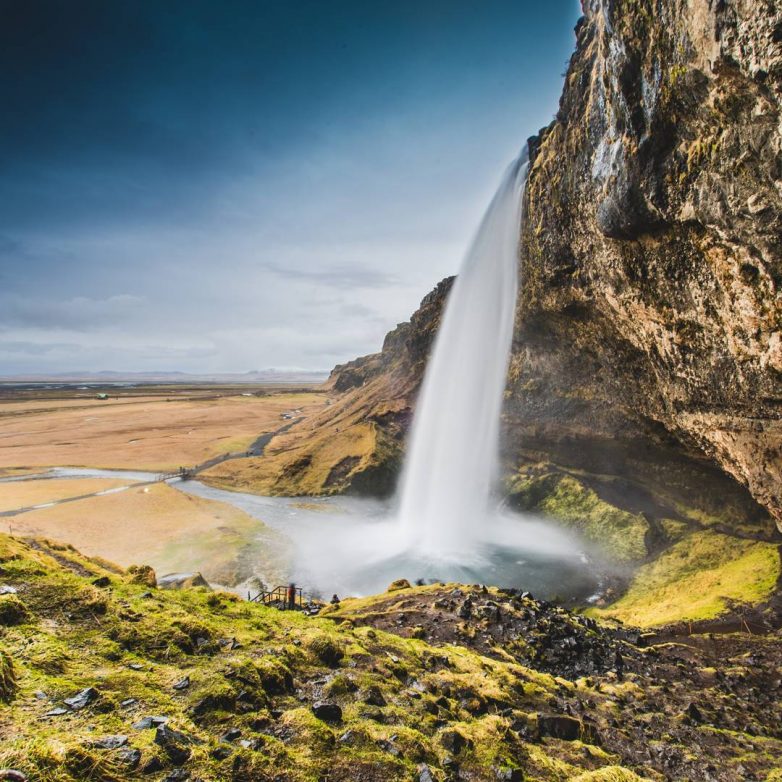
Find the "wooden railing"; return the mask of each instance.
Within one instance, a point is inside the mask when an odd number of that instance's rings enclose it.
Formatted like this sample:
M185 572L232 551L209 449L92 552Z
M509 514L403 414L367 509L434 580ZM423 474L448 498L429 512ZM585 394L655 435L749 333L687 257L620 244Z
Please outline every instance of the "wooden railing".
M284 610L292 608L303 608L304 604L303 591L300 587L278 586L269 591L263 591L253 596L248 592L247 599L251 602L255 602L274 607Z

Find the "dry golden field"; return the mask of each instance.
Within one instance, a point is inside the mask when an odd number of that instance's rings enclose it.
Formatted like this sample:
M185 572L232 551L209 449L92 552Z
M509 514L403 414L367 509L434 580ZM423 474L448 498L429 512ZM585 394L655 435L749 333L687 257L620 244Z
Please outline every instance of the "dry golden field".
M94 493L132 484L132 481L120 479L74 478L62 479L34 479L16 482L0 483L0 512L43 504Z
M261 435L278 429L285 423L280 414L298 408L306 415L325 406L324 396L316 391L270 393L262 396L243 396L239 393L212 397L141 396L104 400L90 399L49 399L0 402L0 469L71 466L164 471L197 464L217 455L246 449Z

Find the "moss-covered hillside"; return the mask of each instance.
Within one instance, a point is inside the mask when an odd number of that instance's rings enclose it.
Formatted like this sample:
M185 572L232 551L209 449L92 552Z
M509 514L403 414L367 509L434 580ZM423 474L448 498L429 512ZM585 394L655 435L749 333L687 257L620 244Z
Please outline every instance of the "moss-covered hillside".
M642 649L635 634L609 628L523 595L451 585L400 589L374 599L347 602L317 618L260 606L200 587L172 593L154 588L149 570L123 572L109 564L86 559L68 547L0 536L0 769L0 778L56 782L75 780L342 780L560 780L769 779L782 754L782 722L772 685L780 664L779 636L738 641L717 665L712 647L666 645Z

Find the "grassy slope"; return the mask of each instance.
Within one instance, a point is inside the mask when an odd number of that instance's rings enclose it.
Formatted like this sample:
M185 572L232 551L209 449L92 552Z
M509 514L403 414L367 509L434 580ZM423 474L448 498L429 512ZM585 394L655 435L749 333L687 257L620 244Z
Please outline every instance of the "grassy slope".
M1 580L19 588L18 596L0 596L0 640L4 695L13 699L0 713L0 767L20 768L37 782L142 779L145 775L124 765L120 751L95 749L91 743L102 736L124 734L141 753L143 766L154 757L168 770L172 762L154 741L155 730L135 730L130 725L144 715L168 715L171 726L191 737L186 765L192 775L207 780L317 780L328 774L330 779L410 779L421 762L429 763L436 779L443 778L439 766L448 756L442 744L443 730L456 728L472 743L460 753L460 766L475 780L495 779L498 769L523 766L529 780L583 779L629 782L640 778L616 767L616 758L595 747L586 753L562 742L530 746L508 729L511 719L524 719L545 708L554 694L572 685L514 664L487 658L461 647L431 648L425 642L268 609L198 589L175 593L157 591L145 598L148 587L131 583L128 576L84 558L65 547L36 551L23 542L0 535ZM450 698L435 706L436 694L456 688L466 696L511 707L507 717L496 711L473 713ZM100 697L85 710L52 717L44 716L63 699L86 687L96 686ZM332 726L314 717L309 704L327 696L343 705L343 723ZM382 721L360 695L375 689L387 700ZM219 743L219 737L229 727L239 728L253 746ZM111 586L102 590L90 584L91 577L109 575ZM187 674L191 687L177 692L171 685ZM220 639L234 639L242 646L231 651Z
M657 626L685 620L712 619L724 613L734 604L757 604L769 598L773 592L780 574L780 557L777 545L742 539L707 531L689 534L652 562L641 567L634 576L628 592L608 608L593 612L599 616L620 619L627 623L642 626Z

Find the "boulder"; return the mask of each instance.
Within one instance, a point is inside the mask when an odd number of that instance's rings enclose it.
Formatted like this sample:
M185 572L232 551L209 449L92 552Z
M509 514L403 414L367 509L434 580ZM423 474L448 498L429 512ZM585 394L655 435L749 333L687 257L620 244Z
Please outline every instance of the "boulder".
M64 702L71 710L76 711L83 709L91 703L98 699L100 696L99 692L94 687L88 687L71 697L64 699Z
M209 584L199 572L194 573L180 573L168 574L158 579L158 587L162 589L173 590L177 590L201 587L211 590L211 586Z
M332 723L339 723L342 719L342 710L338 704L332 702L320 701L312 705L312 711L317 718L325 722Z

